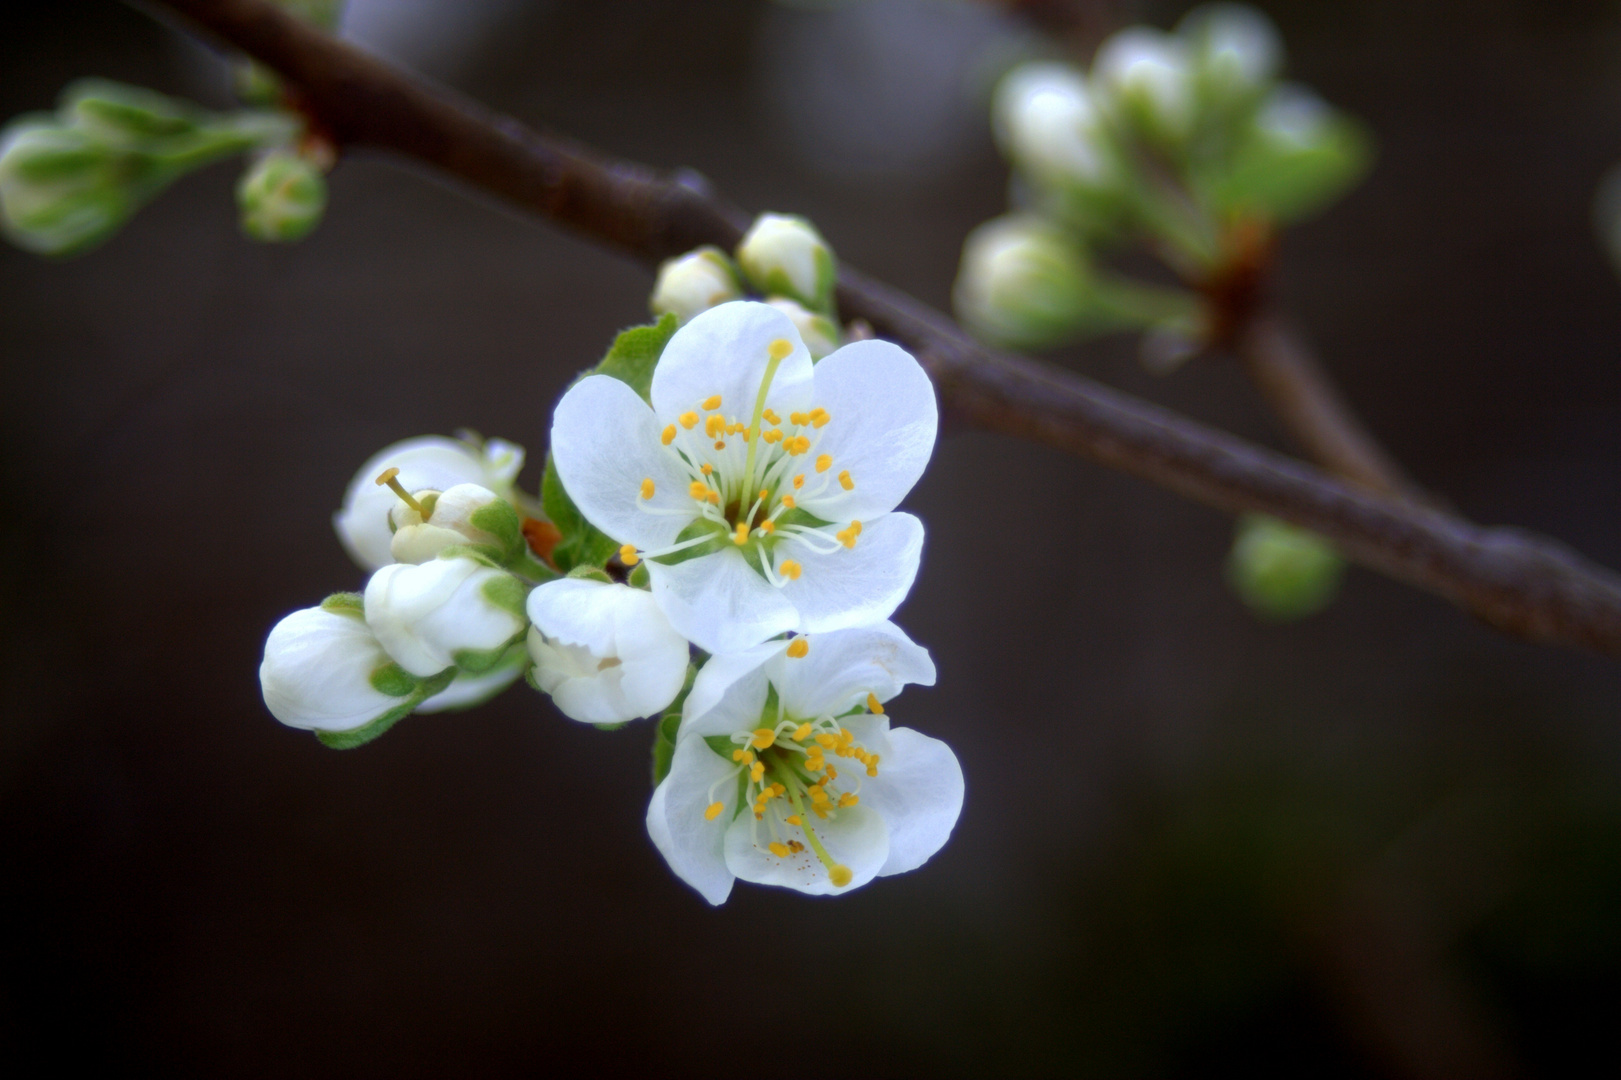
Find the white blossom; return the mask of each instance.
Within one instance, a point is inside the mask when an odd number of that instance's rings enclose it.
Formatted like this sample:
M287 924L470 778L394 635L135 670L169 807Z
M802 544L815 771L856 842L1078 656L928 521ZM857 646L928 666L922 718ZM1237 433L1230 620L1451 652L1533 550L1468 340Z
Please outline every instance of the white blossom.
M373 683L373 674L394 664L359 612L315 607L294 612L277 623L268 636L259 675L266 708L283 724L304 729L344 732L362 727L403 704L407 698L382 692Z
M367 460L348 486L341 509L334 514L333 524L344 547L357 564L370 572L393 562L388 514L400 502L390 488L376 484L378 475L390 467L400 470L396 479L409 493L424 490L444 491L461 483L478 484L507 499L525 457L523 448L496 438L485 441L482 450L468 443L438 436L425 436L394 443Z
M498 663L506 646L525 630L522 584L508 573L467 557L440 558L421 565L393 564L380 569L370 578L363 597L367 623L388 654L405 670L423 678L456 666L477 675Z
M742 297L741 287L729 258L717 248L706 246L664 262L659 270L650 303L654 316L673 312L681 322L687 322L704 310Z
M945 844L961 810L964 778L948 745L907 728L891 728L883 706L908 683L933 684L935 672L926 652L889 622L872 626L763 644L744 653L713 657L700 672L686 702L669 773L654 793L647 815L649 834L674 871L713 904L725 902L735 878L817 894L840 894L882 876L916 869Z
M617 723L662 712L682 689L689 661L689 643L669 625L649 592L623 585L582 579L563 579L542 584L528 596L527 609L531 624L527 641L537 685L552 697L559 710L572 719L592 723Z
M921 475L935 443L937 415L932 386L916 360L895 345L871 339L846 345L815 365L789 317L764 303L733 302L702 313L671 337L652 376L651 407L627 385L609 376L588 376L569 389L556 409L551 437L554 460L563 485L588 521L618 542L628 565L646 559L653 595L674 629L710 653L735 652L787 631L824 632L887 619L909 590L918 567L924 530L915 517L892 511Z

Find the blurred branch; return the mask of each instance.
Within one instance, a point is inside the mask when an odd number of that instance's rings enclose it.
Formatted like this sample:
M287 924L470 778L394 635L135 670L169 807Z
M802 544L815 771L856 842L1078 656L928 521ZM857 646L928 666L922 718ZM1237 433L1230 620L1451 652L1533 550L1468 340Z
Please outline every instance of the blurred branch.
M1150 480L1226 512L1262 511L1324 535L1353 560L1450 600L1505 631L1540 641L1580 646L1621 658L1621 579L1546 538L1506 528L1483 528L1457 517L1369 490L1051 365L985 349L945 316L899 291L843 266L837 298L842 311L909 347L930 372L946 410L968 423L1065 449ZM296 103L340 145L380 148L427 163L601 242L610 243L651 264L707 242L731 249L750 219L742 211L709 193L701 183L674 180L501 117L308 27L263 0L166 0L164 5L282 74L296 89Z

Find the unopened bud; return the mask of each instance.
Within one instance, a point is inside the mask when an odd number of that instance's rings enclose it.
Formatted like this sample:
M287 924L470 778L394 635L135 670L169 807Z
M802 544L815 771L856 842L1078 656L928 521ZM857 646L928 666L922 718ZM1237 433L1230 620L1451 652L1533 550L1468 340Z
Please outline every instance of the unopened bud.
M45 255L67 255L95 245L113 234L132 214L137 205L117 178L118 154L94 136L38 117L21 119L8 126L0 140L0 221L9 239L26 250Z
M688 641L671 627L651 593L624 585L572 578L542 584L529 595L526 609L532 622L526 642L534 665L531 677L537 687L552 696L559 710L572 719L593 723L616 723L661 712L683 687L689 659Z
M737 248L737 260L749 281L761 294L786 297L816 311L830 311L836 272L832 251L815 228L805 219L797 216L766 213L758 217Z
M1178 33L1190 48L1201 90L1219 102L1251 96L1262 90L1278 75L1283 60L1283 47L1276 27L1264 13L1246 5L1230 3L1211 3L1193 9L1178 23Z
M1186 46L1181 40L1148 27L1134 26L1115 33L1098 48L1091 74L1094 91L1119 120L1135 128L1151 140L1163 143L1177 143L1191 132L1194 116L1192 73Z
M257 158L243 175L236 189L241 225L245 234L254 239L267 242L290 242L303 238L321 221L327 201L326 183L321 169L293 151L275 150Z
M401 501L390 510L389 520L394 532L390 546L393 559L399 563L422 564L434 559L447 547L462 545L484 545L505 552L509 539L473 523L488 509L498 510L506 501L482 486L468 483L454 486L442 493L428 490L412 493L418 508ZM510 515L514 528L518 523L514 511ZM420 510L429 512L425 520Z
M817 361L840 347L841 335L838 325L834 320L811 311L795 301L780 297L775 297L765 301L788 316L799 332L813 360Z
M1372 156L1369 141L1360 128L1305 87L1285 83L1273 89L1256 112L1246 139L1238 146L1230 168L1213 194L1217 204L1232 210L1256 211L1274 221L1299 220L1333 201L1363 175Z
M1025 63L1009 73L997 87L994 105L994 127L998 142L1007 156L1037 183L1046 185L1096 187L1110 185L1119 175L1118 163L1102 129L1100 115L1085 78L1071 66L1052 62Z
M718 248L706 246L662 263L649 305L655 317L672 312L683 324L700 313L725 302L743 298L744 294L731 260Z
M477 674L496 666L507 646L528 627L523 610L525 587L512 575L468 557L439 558L421 565L397 564L386 566L372 576L365 590L365 620L385 650L404 670L423 678L455 667Z
M1039 219L1023 215L1011 215L982 224L967 237L953 296L958 317L978 334L1000 344L1028 348L1054 344L1078 330L1085 323L1092 273L1084 253L1067 235Z
M328 731L349 731L366 725L399 707L416 690L416 679L390 680L382 676L395 666L365 622L357 604L331 603L295 612L278 622L267 638L260 674L263 697L268 710L282 723L298 728Z
M1236 593L1257 615L1284 622L1310 615L1327 605L1335 595L1345 565L1329 544L1317 535L1263 515L1247 515L1239 520L1228 564L1228 581Z

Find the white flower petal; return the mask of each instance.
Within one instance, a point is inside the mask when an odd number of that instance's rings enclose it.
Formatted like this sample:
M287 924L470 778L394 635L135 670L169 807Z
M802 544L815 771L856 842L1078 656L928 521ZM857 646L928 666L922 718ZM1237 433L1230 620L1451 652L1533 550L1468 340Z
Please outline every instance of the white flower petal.
M371 673L392 662L362 619L315 607L294 612L277 623L268 636L260 672L262 694L268 710L282 723L302 729L345 731L361 727L399 705L404 699L384 694L370 684Z
M750 421L773 341L784 339L794 348L778 365L765 404L783 416L809 407L813 379L811 357L791 319L766 303L737 301L716 306L695 316L670 339L655 369L651 387L651 399L662 424L672 423L683 413L699 409L701 403L716 394L722 397L719 411L745 425Z
M376 485L374 478L390 466L401 470L397 479L409 493L427 489L443 491L462 483L486 484L486 468L477 451L465 443L435 435L396 442L368 459L349 484L341 509L333 515L333 524L343 546L357 564L370 571L394 562L390 549L392 535L388 526L388 513L400 500L389 487ZM521 466L522 452L509 444L500 444L516 452Z
M887 619L905 598L918 572L924 531L920 520L906 513L890 513L866 525L854 548L825 553L798 538L787 539L777 549L777 566L784 558L798 561L803 569L799 579L785 583L780 592L798 610L801 632L816 633L859 626Z
M763 665L782 653L787 645L781 641L770 641L740 652L712 656L699 671L684 704L680 735L690 731L698 735L728 734L757 727L767 692L767 675Z
M748 565L739 551L729 547L721 551L671 565L648 561L652 593L674 628L699 647L713 654L738 652L798 626L800 618L793 605Z
M672 629L649 593L623 585L578 579L565 579L541 585L528 595L527 610L532 623L529 648L536 665L536 681L552 696L559 710L573 719L594 723L617 723L659 712L672 701L684 683L689 658L688 641Z
M895 624L885 622L870 626L807 636L808 653L797 659L778 651L768 667L769 676L790 716L806 719L828 714L837 716L857 704L864 704L870 692L882 703L897 695L905 684L933 685L936 672L926 650L914 643Z
M724 852L726 831L736 805L737 784L726 779L736 767L713 752L701 738L685 738L677 741L670 772L656 790L649 805L647 823L650 837L673 871L712 904L719 905L729 896L734 876L727 868ZM711 820L704 813L712 801L722 801L724 810ZM710 787L715 786L714 800L710 798Z
M659 442L662 426L646 403L625 383L611 376L592 375L571 387L556 407L551 435L551 450L561 483L585 518L615 541L651 550L669 545L696 514L688 490L689 482L676 457ZM651 501L640 498L644 478L654 480L655 492ZM642 508L676 512L671 514L646 513Z
M764 821L755 821L746 810L732 822L725 836L725 861L727 869L738 878L760 884L781 886L813 895L839 895L860 887L875 878L889 855L888 829L883 816L862 806L839 810L836 817L817 821L812 826L831 858L850 869L853 878L842 887L833 885L828 872L807 842L804 850L781 858L766 849L774 837ZM803 834L795 827L778 824L782 839L799 839Z
M484 584L507 574L467 558L438 559L421 565L393 564L378 570L368 582L363 599L367 624L389 655L407 671L424 678L454 666L458 652L497 650L526 628L520 617L490 601L483 593Z
M463 710L483 703L506 689L522 674L522 663L515 663L480 675L459 673L447 688L426 700L413 711L420 714Z
M831 455L834 476L847 469L855 487L847 491L837 482L827 484L819 494L800 498L800 505L816 516L828 521L876 518L894 509L921 477L934 448L939 421L933 386L920 364L908 353L887 341L865 340L844 346L822 360L815 368L814 404L826 409L831 419L822 431L817 453Z
M957 758L946 743L905 727L888 731L889 750L880 752L879 777L867 781L861 793L861 805L881 814L889 825L889 853L879 873L885 875L907 872L920 866L945 844L960 814L964 795L964 780Z

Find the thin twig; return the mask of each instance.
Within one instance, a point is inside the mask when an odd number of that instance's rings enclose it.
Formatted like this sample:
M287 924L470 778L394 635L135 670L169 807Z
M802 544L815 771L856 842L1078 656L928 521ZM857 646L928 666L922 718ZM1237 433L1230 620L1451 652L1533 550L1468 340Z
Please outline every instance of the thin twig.
M1311 467L1042 362L991 351L973 342L950 319L890 287L844 266L837 293L841 311L911 348L932 375L945 408L966 422L1062 448L1141 476L1226 512L1261 511L1315 531L1332 540L1348 558L1451 600L1497 627L1535 640L1581 646L1621 658L1621 579L1545 538L1509 529L1480 527L1457 517L1333 478ZM277 71L297 88L300 103L343 146L378 147L428 164L652 264L706 242L730 249L748 217L696 184L673 181L646 167L618 161L503 118L303 25L263 0L166 0L166 6Z

